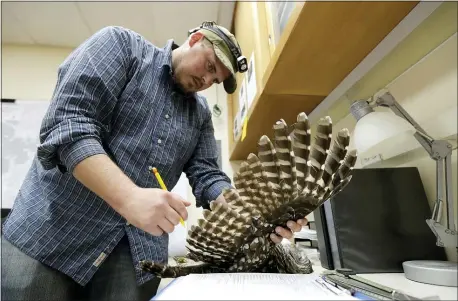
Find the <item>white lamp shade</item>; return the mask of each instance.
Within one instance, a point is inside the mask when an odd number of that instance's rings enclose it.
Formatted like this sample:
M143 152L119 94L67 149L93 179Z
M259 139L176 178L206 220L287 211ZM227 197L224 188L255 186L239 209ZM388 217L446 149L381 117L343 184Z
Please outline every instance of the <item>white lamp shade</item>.
M367 158L376 155L381 155L383 159L386 159L394 156L400 153L415 142L414 134L415 130L412 125L400 117L390 112L371 112L371 113L364 115L356 124L353 134L353 142L356 149L360 156Z

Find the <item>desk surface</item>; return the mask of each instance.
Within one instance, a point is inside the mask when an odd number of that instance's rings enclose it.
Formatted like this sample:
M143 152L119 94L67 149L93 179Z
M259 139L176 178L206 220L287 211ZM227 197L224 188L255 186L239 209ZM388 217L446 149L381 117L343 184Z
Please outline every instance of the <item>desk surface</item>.
M456 287L447 287L431 285L416 282L406 279L403 273L381 273L379 274L357 274L359 276L383 285L399 290L405 293L418 298L423 298L435 296L439 297L440 300L457 300L458 290ZM321 274L325 269L319 265L313 265L314 273ZM158 292L162 290L172 279L162 279Z
M431 285L412 281L406 278L403 273L378 273L376 274L358 274L358 276L391 288L400 290L405 293L418 298L423 298L435 296L439 297L440 300L457 300L458 292L458 287L450 287ZM313 267L315 273L320 273L325 270L323 267L314 265Z

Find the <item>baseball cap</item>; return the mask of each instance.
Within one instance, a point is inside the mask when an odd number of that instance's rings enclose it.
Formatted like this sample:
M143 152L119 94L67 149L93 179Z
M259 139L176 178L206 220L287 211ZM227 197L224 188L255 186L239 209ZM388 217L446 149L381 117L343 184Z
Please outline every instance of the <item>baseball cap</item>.
M227 67L230 72L230 76L225 80L224 79L223 84L225 91L229 94L233 94L237 88L236 73L238 71L236 58L235 58L226 42L217 34L211 30L204 27L205 28L201 28L196 32L201 32L205 37L208 40L212 43L215 53L219 60ZM234 35L230 31L223 27L218 25L213 25L220 30L231 40L234 45L239 45Z

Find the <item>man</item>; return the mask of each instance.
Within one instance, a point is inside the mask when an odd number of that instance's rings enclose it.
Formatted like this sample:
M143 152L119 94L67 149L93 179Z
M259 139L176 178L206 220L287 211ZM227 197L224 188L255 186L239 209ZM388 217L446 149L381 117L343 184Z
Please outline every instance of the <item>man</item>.
M202 28L192 33L184 44L178 47L171 39L164 48L158 48L133 31L119 27L107 27L94 34L74 51L59 68L57 82L52 101L42 123L37 154L21 188L11 212L3 226L2 247L2 300L148 300L155 295L160 280L135 268L138 261L145 259L166 263L168 237L181 218L187 219L186 207L191 205L176 194L161 190L148 166L153 166L158 169L167 187L172 188L184 170L190 181L198 206L207 207L210 200L225 201L221 193L224 188L231 187L230 179L218 169L216 148L210 110L205 99L195 93L210 87L214 83L223 83L226 93L233 93L236 88L235 73L239 70L236 59L221 34ZM281 228L272 238L277 244L282 237L291 237L291 230ZM238 44L233 35L223 27L218 27L233 43ZM291 221L291 229L297 231L301 226Z

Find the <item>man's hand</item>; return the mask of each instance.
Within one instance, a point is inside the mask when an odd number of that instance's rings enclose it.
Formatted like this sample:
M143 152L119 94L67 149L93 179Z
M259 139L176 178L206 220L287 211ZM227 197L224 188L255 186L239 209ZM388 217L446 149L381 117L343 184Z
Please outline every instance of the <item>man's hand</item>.
M161 236L164 232L169 233L174 232L174 228L180 221L180 216L185 221L188 217L186 207L190 206L190 202L186 201L177 194L160 189L152 188L139 188L134 190L129 200L126 200L125 205L121 207L120 212L126 219L130 223L134 226L147 232L155 236Z
M165 232L170 233L179 222L180 216L185 220L188 218L186 208L190 203L181 198L178 194L155 188L142 188L135 185L109 157L104 154L90 156L80 162L75 168L73 174L80 182L103 199L115 210L127 220L131 224L155 236L160 236Z
M274 243L278 244L279 243L284 239L282 238L291 239L293 236L293 232L300 232L303 226L307 225L308 221L305 217L304 219L300 219L296 222L292 221L288 221L287 224L288 228L278 227L275 230L277 234L278 235L271 233L270 237ZM221 193L215 201L217 203L226 203L226 201L223 195Z
M224 197L223 193L222 192L216 199L216 200L213 201L216 203L227 203Z
M273 242L277 244L281 242L283 238L290 239L293 237L293 232L300 232L302 228L302 226L305 226L308 222L306 218L302 219L300 219L296 222L292 221L288 221L287 223L288 229L286 228L280 227L276 227L275 231L276 231L277 235L272 233L270 237Z

